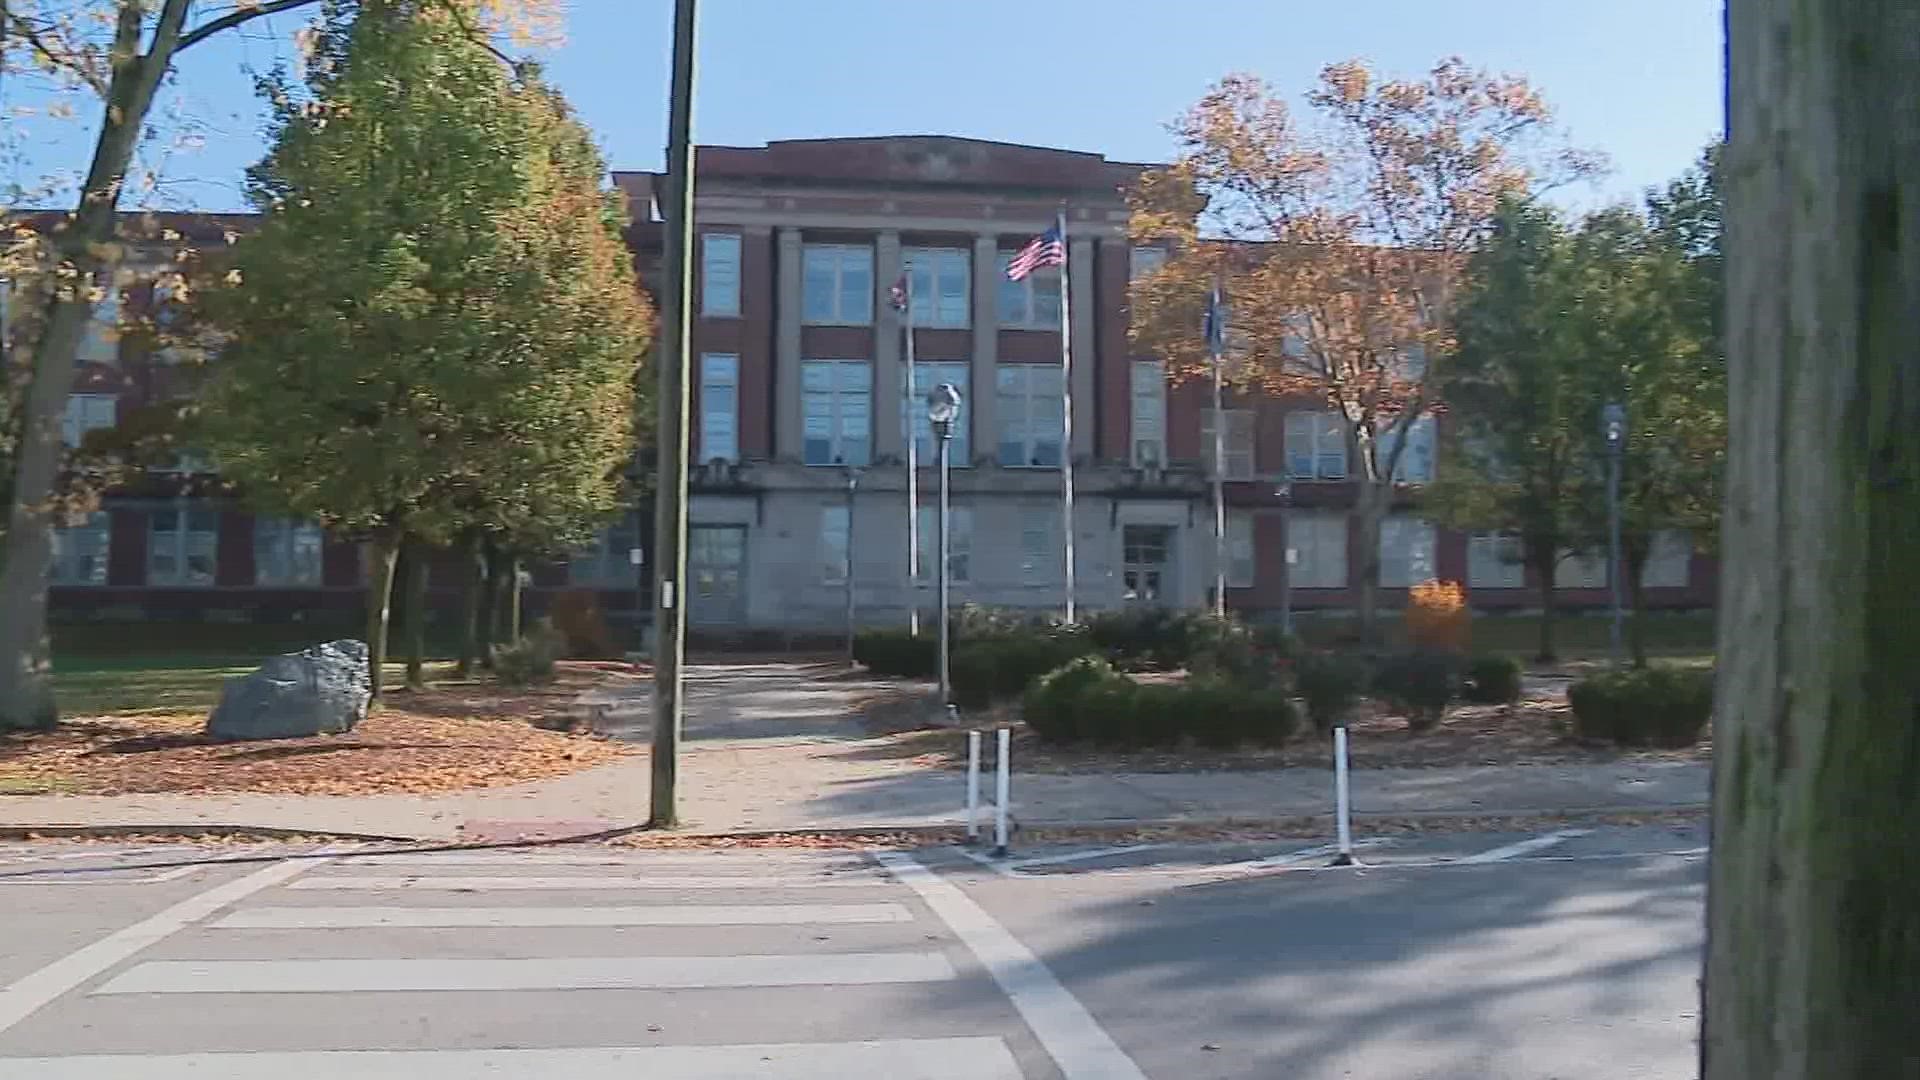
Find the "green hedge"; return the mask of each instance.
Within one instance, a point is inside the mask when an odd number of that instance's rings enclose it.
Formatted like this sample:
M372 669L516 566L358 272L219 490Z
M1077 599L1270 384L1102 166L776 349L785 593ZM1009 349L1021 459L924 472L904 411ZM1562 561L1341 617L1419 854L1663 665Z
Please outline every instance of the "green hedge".
M1609 741L1622 746L1686 747L1696 743L1711 716L1713 697L1713 671L1656 665L1645 669L1605 672L1578 681L1569 688L1568 696L1574 719L1575 734L1586 739Z
M1119 746L1168 746L1190 741L1213 748L1229 748L1240 744L1280 745L1299 728L1299 715L1290 697L1281 690L1250 690L1221 680L1199 679L1183 684L1138 682L1116 671L1103 658L1081 657L1036 679L1024 697L1023 710L1026 723L1047 742L1083 742Z
M1458 660L1452 656L1438 651L1422 650L1387 655L1375 662L1371 683L1376 696L1406 713L1410 730L1419 731L1430 730L1439 724L1459 690Z
M951 652L950 665L953 699L961 708L978 709L990 706L995 701L1020 697L1037 678L1089 652L1090 647L1082 635L1067 632L1027 631L1000 638L961 643Z
M1366 663L1354 656L1329 652L1316 652L1302 655L1295 665L1295 678L1298 692L1306 708L1307 715L1317 730L1328 732L1348 718L1368 686L1370 673Z
M1522 688L1522 667L1518 660L1508 655L1482 655L1469 660L1463 676L1461 694L1466 701L1484 704L1512 704L1519 699Z
M855 635L852 652L853 659L877 675L907 678L934 678L937 674L937 633L929 632L915 638L905 629L874 629L860 631Z

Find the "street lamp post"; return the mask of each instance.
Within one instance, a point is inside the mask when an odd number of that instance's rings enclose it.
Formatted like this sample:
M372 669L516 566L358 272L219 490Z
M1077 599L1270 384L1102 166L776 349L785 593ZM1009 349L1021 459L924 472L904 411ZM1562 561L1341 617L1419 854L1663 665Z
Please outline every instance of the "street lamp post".
M1282 634L1292 637L1293 631L1292 578L1296 567L1290 516L1287 512L1290 505L1292 481L1290 474L1283 477L1274 492L1279 502L1282 543L1282 569L1280 599Z
M847 531L843 554L843 577L845 589L845 626L847 658L850 664L854 661L856 626L856 599L854 579L855 557L854 548L857 531L855 520L855 497L861 474L859 467L849 466L845 477Z
M1627 420L1625 407L1617 402L1608 402L1602 409L1602 433L1605 440L1608 460L1607 486L1609 517L1609 573L1611 612L1610 645L1616 664L1623 659L1623 604L1621 514L1619 498L1620 475Z
M938 494L936 522L937 544L938 692L942 710L950 712L952 708L950 673L949 564L949 494L950 450L953 428L962 404L962 396L954 384L942 382L929 392L926 399L929 420L937 445Z

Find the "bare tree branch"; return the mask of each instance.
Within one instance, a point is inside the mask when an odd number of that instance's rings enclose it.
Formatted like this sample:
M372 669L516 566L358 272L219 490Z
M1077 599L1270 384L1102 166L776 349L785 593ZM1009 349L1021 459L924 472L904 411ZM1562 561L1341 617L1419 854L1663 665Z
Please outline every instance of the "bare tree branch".
M87 63L81 50L70 48L57 49L48 44L40 31L24 17L0 7L0 28L9 27L0 36L16 35L27 42L35 52L50 64L72 73L81 79L97 94L103 97L107 94L107 84L93 65Z
M226 30L240 26L264 16L311 5L318 0L261 0L249 6L238 8L220 17L195 27L181 36L174 52L179 53L196 44Z

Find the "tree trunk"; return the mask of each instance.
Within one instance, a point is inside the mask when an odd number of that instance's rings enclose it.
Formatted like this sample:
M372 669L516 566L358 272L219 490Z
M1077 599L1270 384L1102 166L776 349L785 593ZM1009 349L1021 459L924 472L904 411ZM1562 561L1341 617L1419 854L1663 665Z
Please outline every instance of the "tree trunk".
M411 689L424 689L424 664L428 575L426 544L410 539L406 544L402 564L405 568L404 617L405 621L404 640L407 654L405 674L407 686Z
M1535 658L1537 662L1544 664L1554 663L1557 659L1555 636L1557 609L1557 590L1555 586L1554 573L1558 558L1549 558L1534 565L1532 570L1536 573L1541 604L1538 632L1538 651Z
M1376 646L1384 640L1378 610L1380 555L1380 536L1391 490L1391 486L1363 479L1358 482L1352 517L1355 526L1352 540L1355 563L1354 583L1359 636L1363 645Z
M459 564L462 570L462 602L458 659L456 674L462 678L471 677L476 657L480 650L482 609L486 578L482 536L478 531L471 531L464 537L459 554Z
M481 608L478 619L479 631L479 661L482 667L492 670L494 649L499 642L499 599L503 590L499 578L502 556L492 539L483 539L481 543Z
M11 501L0 562L0 730L50 727L58 717L50 679L50 648L46 631L46 604L56 510L53 497L62 450L61 422L72 385L75 359L93 304L87 288L104 273L106 288L115 288L114 274L122 258L115 237L117 204L131 158L159 81L171 60L188 4L183 0L170 0L161 11L147 54L139 53L145 6L128 3L119 7L104 119L79 203L68 227L52 236L53 251L63 277L50 296L20 423Z
M1639 669L1647 668L1648 660L1645 636L1643 572L1650 553L1647 544L1624 544L1622 558L1627 610L1626 638L1632 666Z
M1920 108L1920 7L1852 0L1735 0L1728 7L1731 136L1726 168L1730 451L1718 640L1712 835L1702 1065L1707 1080L1882 1080L1920 1075L1920 1028L1911 1015L1920 992L1920 641L1911 606L1920 586L1912 539L1920 534Z
M397 528L386 526L377 531L370 543L371 573L366 601L367 639L372 699L377 703L382 692L391 612L391 597L400 544L400 534Z
M506 565L505 581L506 585L503 607L506 624L505 641L517 643L524 631L523 604L524 600L521 577L521 563L518 557L509 556L505 559Z

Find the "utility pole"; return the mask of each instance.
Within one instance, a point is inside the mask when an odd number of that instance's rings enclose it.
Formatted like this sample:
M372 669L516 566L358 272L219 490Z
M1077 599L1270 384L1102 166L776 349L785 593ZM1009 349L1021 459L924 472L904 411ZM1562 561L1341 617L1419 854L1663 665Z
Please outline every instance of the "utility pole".
M1626 432L1626 412L1624 406L1616 402L1609 402L1603 408L1603 433L1608 457L1607 490L1609 521L1609 566L1608 577L1610 589L1610 646L1616 665L1624 660L1623 637L1623 578L1621 533L1620 482L1621 460Z
M655 559L655 695L649 827L663 829L677 826L678 755L682 724L682 675L686 618L686 559L688 472L689 357L691 350L691 259L694 195L694 155L691 143L692 99L695 81L695 0L675 0L667 155L664 262L661 294L662 338L658 356L659 438Z

